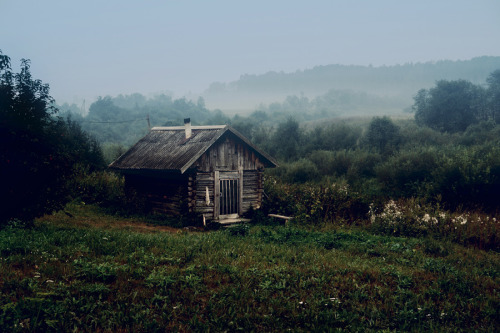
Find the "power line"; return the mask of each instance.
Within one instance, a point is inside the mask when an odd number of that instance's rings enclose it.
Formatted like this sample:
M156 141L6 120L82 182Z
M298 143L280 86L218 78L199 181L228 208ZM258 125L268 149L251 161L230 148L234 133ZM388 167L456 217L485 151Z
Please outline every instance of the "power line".
M119 121L93 121L81 120L81 122L92 123L112 124L119 123L125 123L138 121L145 120L149 120L149 116L148 118L142 118L133 120Z

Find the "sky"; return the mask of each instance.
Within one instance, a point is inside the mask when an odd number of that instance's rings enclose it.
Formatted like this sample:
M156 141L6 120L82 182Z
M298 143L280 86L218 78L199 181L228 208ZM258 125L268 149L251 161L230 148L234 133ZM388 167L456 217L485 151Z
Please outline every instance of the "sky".
M292 72L330 64L380 66L446 60L466 60L479 56L500 56L500 0L332 0L328 1L262 0L243 1L140 0L0 0L0 50L10 57L13 70L18 73L21 58L30 59L32 76L50 85L52 95L60 105L65 102L80 105L84 99L90 104L99 96L138 93L149 95L161 93L172 93L174 97L202 93L212 82L231 82L246 74L263 74L270 71Z

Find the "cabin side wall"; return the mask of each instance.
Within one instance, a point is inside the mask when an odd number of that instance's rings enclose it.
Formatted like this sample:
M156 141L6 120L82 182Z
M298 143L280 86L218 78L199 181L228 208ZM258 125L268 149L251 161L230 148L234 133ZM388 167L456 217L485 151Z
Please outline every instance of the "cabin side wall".
M173 175L158 177L139 175L125 175L125 184L127 191L135 191L139 197L145 199L146 210L155 213L173 215L179 215L188 211L189 202L188 197L188 176L180 175Z
M195 186L194 200L192 200L196 212L203 215L210 220L214 219L214 211L215 205L214 198L215 188L214 183L215 185L214 172L197 172L195 176L194 182Z
M262 202L262 198L264 190L263 187L263 180L262 182L263 175L262 171L254 170L245 170L243 173L243 191L242 210L245 212L251 208L256 209L260 209Z

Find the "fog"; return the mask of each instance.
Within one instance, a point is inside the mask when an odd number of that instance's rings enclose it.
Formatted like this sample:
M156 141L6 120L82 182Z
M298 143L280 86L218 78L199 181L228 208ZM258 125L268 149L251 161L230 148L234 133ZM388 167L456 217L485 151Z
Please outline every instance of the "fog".
M61 104L66 102L89 106L100 96L139 93L148 96L166 93L176 98L185 97L196 101L199 96L204 96L207 107L231 113L252 111L261 103L282 102L289 94L313 98L334 89L398 99L393 108L402 108L410 102L413 90L431 85L435 79L416 68L399 72L402 76L388 77L383 68L449 60L469 60L476 57L500 55L500 45L494 42L500 31L500 3L493 1L421 1L412 3L397 1L315 1L311 2L281 1L256 1L245 3L229 1L193 2L167 1L149 1L145 3L130 1L41 2L33 0L10 1L1 1L0 46L3 53L11 57L13 68L17 67L21 58L31 59L33 75L51 86L51 95ZM425 80L415 80L412 75L423 75ZM477 76L484 80L485 73L481 72ZM446 73L445 78L452 77L453 73ZM390 81L380 85L382 78Z
M241 114L265 107L272 103L285 101L291 97L307 98L317 103L322 103L329 112L338 116L394 114L408 111L418 90L430 88L439 80L467 80L475 84L484 84L487 75L500 67L500 57L479 57L464 61L444 61L388 66L349 66L337 65L317 66L311 69L291 73L271 72L261 75L243 75L239 80L226 83L220 82L212 84L202 95L208 108L219 108L230 114Z

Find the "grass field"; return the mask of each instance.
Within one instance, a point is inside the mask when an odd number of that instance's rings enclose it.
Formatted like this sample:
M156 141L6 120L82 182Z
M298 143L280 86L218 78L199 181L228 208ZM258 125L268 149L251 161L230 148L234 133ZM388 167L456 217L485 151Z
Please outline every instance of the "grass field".
M376 235L357 228L308 228L296 226L245 225L217 231L194 232L162 226L151 226L138 219L127 219L106 215L93 206L69 205L66 210L73 216L60 212L37 220L35 228L26 230L13 226L0 231L0 330L8 332L25 331L87 331L91 332L148 331L461 331L498 331L500 324L500 257L498 252L480 250L430 238L406 238Z

